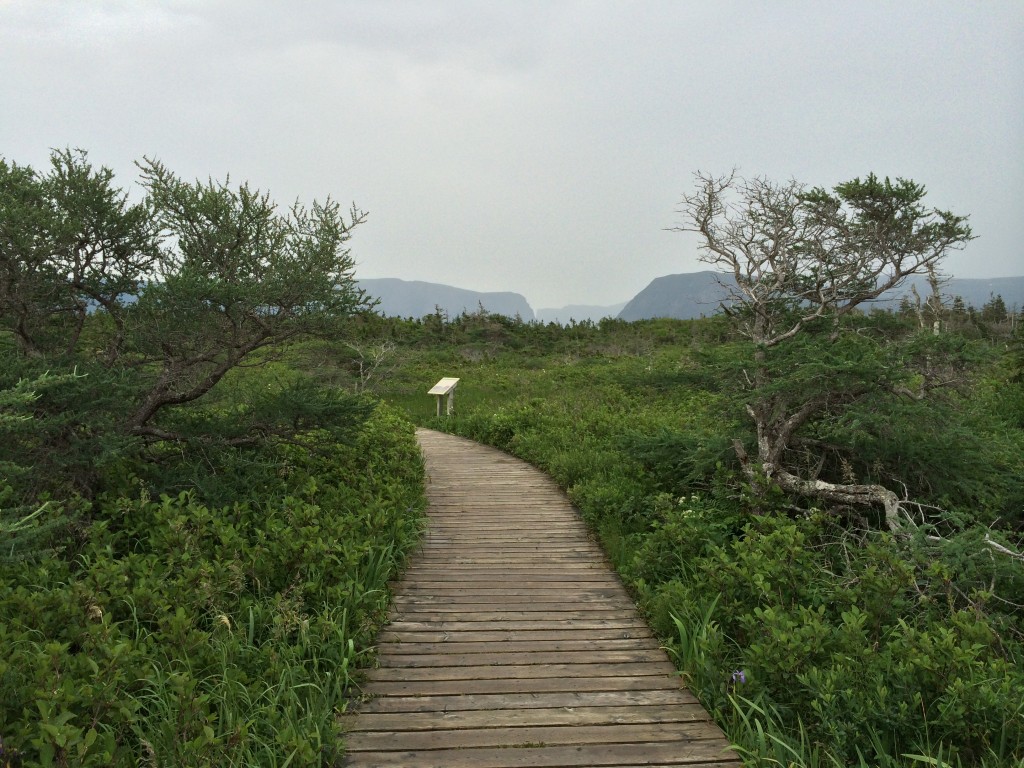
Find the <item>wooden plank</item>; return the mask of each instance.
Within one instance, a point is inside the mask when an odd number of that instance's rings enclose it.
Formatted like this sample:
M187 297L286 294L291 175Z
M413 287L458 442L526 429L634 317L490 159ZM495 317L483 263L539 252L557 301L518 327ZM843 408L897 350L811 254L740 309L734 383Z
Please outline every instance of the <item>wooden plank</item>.
M460 680L481 680L515 678L520 680L555 677L573 678L578 677L631 677L670 676L677 671L666 659L658 663L642 662L594 663L583 662L579 663L486 665L467 665L440 667L411 667L401 668L381 667L368 671L366 679L375 681Z
M597 645L591 640L568 639L554 640L539 639L520 641L494 640L487 642L461 641L456 637L447 642L426 642L404 641L381 643L378 647L381 660L397 655L473 654L538 652L583 651L588 653L623 650L655 650L661 648L653 639L646 643L632 638L621 638L603 639Z
M549 707L544 708L435 711L391 713L377 713L361 712L358 717L351 718L347 728L352 731L412 731L427 730L541 726L651 724L694 722L706 723L707 713L698 703L673 705Z
M668 676L624 677L597 676L592 677L533 678L521 679L513 678L466 680L434 680L420 681L398 680L375 680L361 687L365 694L373 696L410 696L517 693L673 690L678 690L679 681Z
M464 603L444 605L407 605L401 607L401 618L407 621L442 622L499 622L530 620L553 621L578 620L619 619L625 603L611 604L604 602L559 603L537 602L518 602L512 603ZM392 615L399 619L395 610Z
M379 643L426 642L444 643L449 642L500 642L560 640L599 641L620 639L646 639L652 637L648 628L640 623L628 628L569 628L515 630L506 628L448 631L430 627L418 630L406 629L396 629L394 624L382 631L378 639Z
M467 653L459 649L448 648L453 652L434 654L420 654L398 653L388 649L380 654L380 667L417 668L463 666L479 667L486 666L578 664L580 659L585 658L589 664L606 664L660 662L664 661L664 652L659 649L595 650L581 654L579 650L559 651L545 651L533 649L517 652L500 650L500 644L494 644L492 652Z
M419 751L390 751L357 753L362 764L388 768L396 766L428 768L580 768L636 764L637 757L642 757L644 766L690 766L694 768L708 768L729 765L740 765L738 758L727 752L720 740L709 740L595 745L586 750L576 746L511 745L507 747L472 749L446 749Z
M402 594L396 595L395 599L425 595L436 597L443 597L464 595L515 594L515 590L521 590L532 595L570 591L587 593L597 591L614 596L627 594L620 586L595 577L590 580L584 580L578 577L568 578L563 577L546 580L533 580L529 581L514 579L499 581L495 580L466 584L463 577L454 577L449 580L441 580L436 577L429 580L420 577L401 582Z
M579 604L584 602L599 605L615 605L622 610L630 611L634 610L634 604L624 592L611 589L589 588L554 588L518 589L510 586L507 590L496 589L474 590L459 588L438 591L432 594L424 590L412 591L396 596L391 605L416 609L417 606L431 606L437 608L446 605L475 604L507 604L521 602L532 604L539 602L546 603L564 603Z
M600 560L595 560L566 563L548 563L538 567L515 563L499 572L489 568L459 565L453 563L443 564L424 563L417 554L417 561L405 574L407 578L440 577L447 581L460 576L483 576L490 580L499 580L512 579L519 575L528 577L533 580L548 580L552 578L582 578L586 580L598 578L606 582L609 578L608 566Z
M481 606L470 605L458 606L404 606L401 611L404 618L411 621L438 622L460 621L465 622L507 622L525 620L571 621L576 620L616 619L621 616L621 606L601 604L585 604L570 606L574 610L568 610L562 606L549 607L546 603L536 604L527 603L516 606L489 605Z
M394 713L483 711L485 716L498 716L519 709L595 709L605 707L616 707L634 709L664 705L686 708L700 706L695 697L686 689L670 688L671 689L573 692L543 692L447 695L437 696L386 696L370 699L360 704L359 713Z
M546 562L536 562L534 558L513 559L498 567L490 563L460 563L453 560L445 564L442 559L422 561L405 573L403 579L395 584L399 594L404 594L407 583L413 593L425 592L433 586L448 593L458 590L486 590L526 589L543 590L572 589L598 589L618 591L622 594L627 594L620 582L608 578L606 565L592 558L576 557L563 560L560 556L557 568L552 566L552 559L548 558Z
M645 723L503 727L486 726L477 728L352 732L346 740L346 748L350 751L406 750L410 751L532 745L556 746L565 745L600 745L639 742L678 742L682 739L691 740L714 739L718 734L713 726L704 721L678 721L670 729L661 723Z
M550 630L587 629L630 630L644 627L644 623L634 616L610 619L606 618L577 619L553 618L546 620L465 621L454 619L450 620L439 618L429 621L413 621L395 620L388 626L394 632L410 631L439 631L456 632L464 630L478 631L507 630Z
M475 590L460 588L445 590L438 589L432 594L425 590L411 591L394 599L393 605L414 607L420 605L436 606L457 604L506 604L519 602L570 603L590 602L602 604L615 604L625 606L624 610L632 610L634 604L626 598L626 594L612 589L563 588L533 588L519 589L510 587L506 590L495 589Z
M438 551L433 551L420 555L420 561L429 564L440 563L445 564L450 563L466 565L478 565L489 564L493 566L503 566L512 564L531 563L542 565L551 561L553 555L541 551L533 552L507 553L469 550L468 551L445 553ZM579 563L589 562L591 559L588 553L583 551L559 553L560 562Z
M454 614L466 619L471 615L495 614L526 618L537 618L549 616L559 613L584 613L591 617L600 614L612 616L621 615L621 611L632 609L632 604L624 600L600 600L560 601L542 600L530 601L522 596L514 596L510 601L503 601L497 599L486 602L464 601L446 603L426 602L405 602L396 607L403 616L410 619L421 619L426 615L444 614L449 619Z
M589 603L615 602L627 604L629 613L634 611L634 605L626 593L611 593L607 595L595 595L592 591L550 588L512 591L508 594L497 591L486 593L478 593L463 591L455 587L444 594L431 595L424 590L409 593L401 596L401 601L393 602L392 606L399 607L433 604L437 606L444 605L450 602L480 602L503 603L528 601L532 602L535 598L544 602L563 602L567 601L580 602L574 599L578 595L581 600L585 599ZM564 600L557 599L560 595L564 596Z

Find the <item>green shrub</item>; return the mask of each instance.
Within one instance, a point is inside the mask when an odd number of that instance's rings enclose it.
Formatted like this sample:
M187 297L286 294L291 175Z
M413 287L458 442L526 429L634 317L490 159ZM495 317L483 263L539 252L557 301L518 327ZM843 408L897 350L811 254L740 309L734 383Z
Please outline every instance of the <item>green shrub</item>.
M194 491L151 498L144 490L133 497L107 495L95 503L83 548L74 560L54 555L18 567L0 566L0 645L7 651L0 660L0 727L5 745L44 765L284 765L318 765L341 754L335 717L352 693L357 668L369 662L371 643L388 605L386 586L419 534L423 504L422 463L409 424L381 406L349 444L333 442L328 433L310 432L291 443L264 446L261 467L276 466L286 477L254 479L250 495L225 506L207 506Z

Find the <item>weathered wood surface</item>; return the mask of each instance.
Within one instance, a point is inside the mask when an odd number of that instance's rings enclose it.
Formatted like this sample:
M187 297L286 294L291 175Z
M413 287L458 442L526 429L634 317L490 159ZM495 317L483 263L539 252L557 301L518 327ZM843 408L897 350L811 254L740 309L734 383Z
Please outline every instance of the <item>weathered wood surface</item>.
M365 689L368 699L356 713L345 715L347 766L418 766L498 768L517 766L720 766L740 764L718 728L680 680L566 497L546 475L499 451L463 439L428 430L417 431L428 472L429 524L423 545L397 589L390 623L379 636L379 668L370 671Z

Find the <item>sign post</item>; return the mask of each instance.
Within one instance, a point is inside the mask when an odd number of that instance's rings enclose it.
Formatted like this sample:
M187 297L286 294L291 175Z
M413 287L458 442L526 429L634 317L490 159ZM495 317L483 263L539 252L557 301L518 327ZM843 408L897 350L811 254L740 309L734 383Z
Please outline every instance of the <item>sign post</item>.
M437 417L440 418L442 414L442 401L447 395L447 403L446 414L450 416L453 412L454 408L454 395L455 389L460 379L447 377L439 380L427 393L436 396L437 400Z

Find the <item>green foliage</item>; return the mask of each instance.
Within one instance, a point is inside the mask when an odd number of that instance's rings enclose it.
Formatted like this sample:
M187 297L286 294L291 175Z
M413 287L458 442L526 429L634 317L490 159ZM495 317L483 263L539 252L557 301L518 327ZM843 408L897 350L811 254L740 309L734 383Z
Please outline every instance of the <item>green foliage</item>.
M689 490L710 487L716 475L720 475L723 466L735 464L735 457L727 436L720 434L694 434L690 432L673 432L666 429L660 429L654 433L645 435L631 434L626 439L627 450L641 462L646 477L660 490L668 494L682 494Z
M100 391L117 401L115 422L101 431L155 441L189 436L172 431L161 419L208 394L233 368L252 361L253 354L303 336L336 332L347 318L368 306L354 279L354 261L345 245L365 215L354 208L347 217L331 200L307 208L297 203L283 214L265 193L216 181L185 183L156 160L140 163L145 200L131 206L108 168L94 169L83 151L54 151L48 174L0 161L0 328L9 332L22 356L41 362L45 369L69 370L77 366ZM265 422L252 425L251 436L265 432Z
M120 420L132 392L132 372L114 372L93 362L77 365L17 355L8 350L0 350L0 390L29 386L34 395L18 408L22 421L4 430L4 440L0 441L0 467L21 503L30 504L49 498L68 499L78 495L90 497L97 491L105 473L133 452L135 440L119 429Z
M134 765L140 762L197 765L315 765L331 761L339 749L336 715L353 693L356 670L368 662L373 637L386 612L387 583L418 536L423 503L421 461L409 425L381 406L347 443L336 442L327 431L309 431L292 443L264 446L265 464L249 464L249 494L237 487L231 504L208 506L195 491L152 497L146 485L136 486L135 496L107 495L96 501L83 545L76 558L50 557L34 563L0 564L0 643L8 651L0 662L0 727L7 745L44 765ZM234 460L217 453L207 457L218 464Z
M70 540L78 505L77 500L62 505L41 491L56 488L56 484L44 484L37 473L47 465L48 453L38 451L40 431L53 428L53 420L38 418L38 403L49 393L77 382L80 377L76 374L54 376L44 372L34 378L5 379L0 376L0 563L12 564L19 561L35 560L52 554ZM6 370L9 375L19 370L19 366L13 365Z
M1009 347L1008 365L1011 382L1018 384L1024 384L1024 323L1018 323L1017 327L1010 340ZM1024 416L1024 409L1020 409L1020 413Z
M11 330L21 350L29 355L50 355L75 351L89 312L100 306L116 321L107 340L115 345L106 352L113 352L124 329L119 314L125 295L137 293L140 283L160 258L155 228L147 203L128 205L126 193L114 186L112 170L106 168L94 169L83 151L53 151L49 170L46 174L0 159L0 327Z
M724 381L750 422L757 440L732 442L753 498L765 500L779 489L800 504L809 499L898 532L909 526L908 505L893 488L905 480L877 459L869 471L876 476L890 471L895 477L867 480L853 466L847 445L827 440L837 420L859 421L864 411L876 412L904 398L938 404L937 391L967 383L966 342L953 336L956 350L912 334L894 334L892 324L861 316L861 307L900 286L912 275L927 275L934 291L926 310L916 307L921 322L942 316L937 269L947 252L963 248L973 237L965 217L924 206L925 187L906 179L859 178L836 186L832 192L791 181L780 186L765 179L744 180L733 174L719 178L697 173L698 191L682 198L683 228L700 235L701 260L730 275L726 313L737 336L744 340ZM754 511L768 511L765 503L755 502Z
M541 466L560 482L593 528L655 629L675 655L685 678L750 763L813 766L1012 765L1024 758L1024 712L1020 705L1024 630L1018 606L1024 602L1024 575L1020 563L987 547L986 535L1018 550L1019 478L1024 477L1019 386L1011 383L1004 354L983 340L918 335L914 327L887 315L847 317L852 333L835 344L813 336L769 355L765 363L802 394L845 392L844 409L825 409L806 434L826 450L790 458L834 478L892 479L885 468L899 467L923 505L915 537L897 540L857 514L808 506L773 487L758 495L739 470L730 441L754 442L743 415L744 397L727 384L742 373L746 344L694 323L641 323L590 330L582 347L579 328L548 330L543 344L524 326L519 345L495 346L487 358L465 358L460 341L406 346L404 365L382 391L421 421L497 445ZM441 375L461 376L455 417L436 422L425 390ZM945 372L964 376L960 388L917 400L922 381ZM851 394L864 382L908 390L896 399Z
M1001 295L995 295L981 307L980 318L982 322L989 323L1001 323L1005 321L1007 317L1007 309L1004 301Z
M656 628L665 631L665 616L716 594L714 609L702 622L688 618L685 631L677 625L678 642L685 646L695 625L719 639L684 655L704 700L723 713L730 711L729 669L745 670L745 695L766 697L813 744L820 744L845 764L861 755L874 765L890 756L935 745L950 747L969 765L993 754L1006 759L1024 750L1024 711L1012 691L1024 685L1024 679L1016 663L1021 652L1004 612L988 604L979 577L925 541L912 558L892 538L881 534L866 544L856 544L825 516L791 521L768 517L748 526L741 537L699 549L669 573L675 579L655 588L648 602ZM1001 594L1022 595L1019 568L1002 563ZM665 543L666 530L657 528L641 549L637 559L644 562ZM976 544L958 540L946 545L993 563ZM960 596L974 582L973 600ZM1007 655L1006 640L1015 650Z
M214 182L186 184L155 161L142 164L145 200L130 206L109 169L93 169L83 152L57 151L46 174L0 160L0 648L0 765L334 765L342 749L337 717L357 691L358 670L370 661L373 637L385 617L388 585L419 535L424 498L422 461L409 423L378 402L336 388L284 343L341 330L365 305L345 243L363 215L354 209L349 219L331 202L279 212L266 194Z
M189 402L203 395L229 371L255 350L280 343L296 335L323 332L364 305L364 296L354 283L354 261L345 246L352 230L365 216L354 208L347 222L336 202L314 203L309 210L296 203L287 214L280 214L267 195L242 184L236 191L224 183L186 183L155 161L147 160L140 166L160 233L173 244L159 265L157 281L147 285L136 303L127 308L134 329L128 341L131 352L160 360L160 371L131 422L139 430L162 408Z

